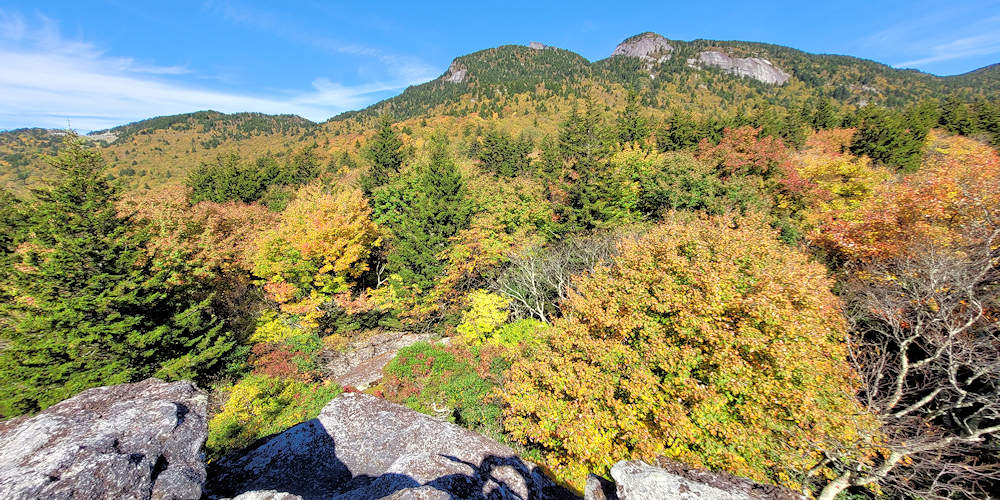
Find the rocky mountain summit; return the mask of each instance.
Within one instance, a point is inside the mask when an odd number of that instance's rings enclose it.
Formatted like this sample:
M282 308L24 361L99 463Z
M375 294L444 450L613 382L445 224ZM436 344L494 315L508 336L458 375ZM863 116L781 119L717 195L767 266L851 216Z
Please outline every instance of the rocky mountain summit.
M152 378L143 382L91 389L33 416L0 422L0 498L164 499L233 498L241 500L388 499L442 499L551 500L580 498L547 477L539 467L521 458L509 447L460 427L363 393L345 393L330 402L317 417L212 464L206 472L201 449L207 435L206 395L189 382L166 383ZM610 470L613 481L591 475L583 499L587 500L619 500L715 499L719 500L800 499L796 493L724 474L696 470L663 459L654 465L636 461L621 461Z
M648 62L661 63L670 59L673 48L665 37L655 33L644 33L625 40L618 45L612 53L612 56L624 56L635 57Z

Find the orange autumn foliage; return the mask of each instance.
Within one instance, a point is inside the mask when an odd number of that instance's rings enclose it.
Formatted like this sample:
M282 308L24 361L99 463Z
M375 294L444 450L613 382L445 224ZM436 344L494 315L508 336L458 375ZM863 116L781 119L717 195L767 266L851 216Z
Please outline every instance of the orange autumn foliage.
M995 150L975 140L958 136L945 136L938 132L931 132L921 169L916 172L884 185L857 207L848 207L826 213L811 238L814 243L847 261L900 256L919 242L947 245L955 242L970 224L998 224L997 212L1000 201L1000 157Z
M841 128L839 129L829 129L816 131L809 135L806 141L803 149L809 151L819 154L834 156L844 154L848 151L856 130L852 128Z
M670 457L696 466L720 469L749 478L797 487L795 471L807 469L822 458L816 448L829 440L855 442L872 424L857 417L861 412L853 396L859 383L846 361L845 324L838 299L830 291L832 284L823 267L779 242L773 230L760 219L685 218L675 214L643 236L619 242L620 256L576 281L576 289L564 307L565 317L556 321L544 344L532 357L516 361L499 396L505 402L504 427L512 438L542 451L546 463L561 478L579 486L588 472L603 474L616 460Z
M153 234L149 250L158 258L167 260L185 268L192 268L193 275L200 278L214 277L235 272L245 273L251 269L250 257L255 237L275 224L278 217L259 204L201 202L192 206L187 202L189 189L183 186L171 185L143 193L129 193L119 204L120 213L134 216Z

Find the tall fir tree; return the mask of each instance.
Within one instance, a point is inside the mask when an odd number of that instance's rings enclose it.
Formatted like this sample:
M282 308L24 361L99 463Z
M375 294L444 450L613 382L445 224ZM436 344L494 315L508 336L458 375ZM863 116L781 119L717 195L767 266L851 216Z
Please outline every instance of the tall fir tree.
M860 110L857 115L857 130L852 140L851 152L858 155L866 155L879 162L911 173L919 168L923 143L929 130L917 119L908 119L902 112L869 105Z
M692 116L688 113L682 112L675 110L667 120L666 119L657 132L656 137L657 146L660 151L674 151L694 148L704 135L702 129Z
M98 153L85 149L80 139L70 137L60 155L49 160L62 179L50 187L36 190L24 240L14 255L16 261L2 286L13 298L0 306L4 347L0 359L0 418L35 412L87 388L136 380L155 375L166 379L193 378L211 371L233 346L210 311L210 298L198 290L196 284L160 265L147 251L148 236L137 230L131 219L117 214L118 190L105 174L105 164Z
M361 179L361 186L366 195L370 196L374 189L387 184L393 176L399 173L403 163L402 141L392 126L392 119L390 115L384 113L378 120L376 133L364 151L365 156L370 163L369 173Z
M581 115L576 107L572 108L568 117L563 123L559 135L559 149L570 174L562 180L564 185L560 188L567 193L565 202L554 207L561 222L561 231L568 232L590 229L596 226L598 221L595 213L600 211L596 207L606 201L609 191L606 185L607 163L606 159L609 153L609 142L607 133L603 126L603 118L594 101L588 103L586 111Z
M494 130L487 130L483 134L481 143L477 141L473 143L472 156L479 161L484 169L496 175L504 177L514 177L519 173L529 169L530 165L529 156L533 149L533 145L530 139L523 137L515 139L505 132Z
M443 262L440 256L450 243L450 238L469 226L473 210L462 176L448 150L444 137L438 137L433 140L429 161L418 169L415 176L406 183L403 194L396 199L409 203L384 208L399 211L399 216L387 218L394 236L391 251L387 257L387 267L390 272L400 275L404 283L426 290L430 288L443 269Z
M624 108L617 118L618 138L619 143L642 142L649 136L650 132L649 120L643 115L638 93L634 91L629 91L626 96L626 102Z

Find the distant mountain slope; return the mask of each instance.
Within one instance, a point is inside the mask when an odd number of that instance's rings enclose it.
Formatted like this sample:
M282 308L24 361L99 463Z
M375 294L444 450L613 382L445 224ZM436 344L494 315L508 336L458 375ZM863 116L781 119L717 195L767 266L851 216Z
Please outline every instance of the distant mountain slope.
M222 140L234 138L246 138L254 135L278 133L292 133L306 131L314 127L315 123L296 115L271 115L250 112L227 114L208 110L182 114L156 117L104 130L94 132L88 135L95 136L113 135L118 139L126 139L136 134L147 133L165 129L182 130L196 129L204 133L214 133Z
M571 51L534 43L529 46L505 45L457 57L440 78L408 88L399 95L360 110L345 112L319 125L298 116L204 111L152 118L89 134L112 164L110 174L137 188L181 181L192 167L226 152L238 152L249 159L266 153L282 155L315 143L324 161L332 160L346 150L356 154L376 115L388 111L399 121L409 141L428 134L427 128L445 127L450 135L465 137L482 127L494 127L538 137L553 133L576 97L598 97L608 112L623 104L625 89L638 89L647 114L657 120L678 109L698 115L730 114L775 105L797 110L818 97L829 98L839 107L850 109L870 102L898 108L928 97L1000 98L1000 63L957 76L940 77L913 70L900 70L874 61L839 55L813 54L783 46L754 42L703 40L679 41L646 32L624 40L607 58L592 62ZM63 132L40 129L22 129L0 133L0 184L21 192L51 173L40 155L56 152Z
M95 132L82 137L99 145L106 159L113 164L110 174L123 180L130 187L142 187L181 180L189 169L224 152L236 151L252 157L268 152L279 154L316 140L317 125L296 115L267 115L259 113L244 113L226 114L214 111L200 111L186 114L157 117ZM16 191L21 191L51 174L41 154L55 154L65 135L65 131L35 128L0 132L0 183Z
M371 116L388 110L401 119L463 105L463 101L488 99L499 94L534 93L542 84L547 91L562 95L579 92L584 88L596 86L608 89L616 85L643 89L652 94L646 98L647 104L656 105L669 100L677 106L677 93L691 93L692 88L704 88L728 105L747 98L760 98L779 102L814 96L830 97L843 104L863 104L871 102L892 106L902 106L927 97L941 97L948 94L994 96L1000 93L1000 70L990 66L964 75L940 77L915 70L893 68L878 62L842 55L812 54L784 46L752 42L704 40L682 41L670 40L653 33L644 33L622 41L612 56L592 63L572 51L548 47L541 49L509 45L477 52L456 58L446 73L433 81L406 89L401 95L382 101L362 110L345 113L331 119L336 121ZM723 54L717 58L758 60L790 76L784 85L769 84L735 74L703 61L713 53ZM670 46L655 58L635 57L622 48L642 40Z
M429 82L407 88L403 93L362 110L346 112L331 119L335 121L372 116L386 110L401 118L407 118L432 111L439 106L459 103L463 95L478 99L529 92L534 92L539 85L543 85L548 89L566 90L576 88L580 82L591 77L592 73L591 65L583 56L567 50L555 48L536 49L517 45L506 45L480 51L456 58L443 76Z

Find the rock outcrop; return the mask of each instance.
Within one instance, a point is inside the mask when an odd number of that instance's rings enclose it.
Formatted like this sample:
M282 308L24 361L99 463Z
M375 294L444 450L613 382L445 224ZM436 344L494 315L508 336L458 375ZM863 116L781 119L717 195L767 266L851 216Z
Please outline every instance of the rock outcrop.
M265 440L238 456L227 457L211 467L209 490L213 496L237 496L248 499L283 499L289 494L308 499L442 498L539 499L571 497L566 491L558 487L535 466L520 459L513 450L490 439L449 423L443 422L375 397L359 393L345 393L328 404L317 418L298 425L285 432Z
M206 475L200 450L207 436L206 413L207 397L190 382L165 383L154 378L143 382L91 389L49 408L35 416L0 422L0 497L7 499L69 498L106 499L199 499Z
M543 50L547 48L547 46L541 43L542 42L533 41L529 43L529 48L533 49L534 50Z
M88 390L33 417L0 422L0 498L7 499L166 499L231 498L238 500L277 500L454 499L533 500L578 498L546 477L538 467L519 458L512 449L486 437L369 395L348 392L331 401L316 418L260 441L248 449L211 465L207 482L201 449L206 437L206 396L189 382L168 383L151 379L142 382ZM805 500L800 494L775 486L763 485L728 474L694 469L662 458L652 465L637 461L622 461L611 467L613 482L593 475L587 481L584 500Z
M326 376L344 387L353 387L360 390L366 389L373 383L382 378L384 366L395 357L399 350L420 341L429 340L434 337L432 333L417 333L394 331L385 331L359 340L353 341L347 350L326 356L323 360Z
M765 59L757 57L744 58L732 57L722 52L712 50L700 52L697 59L688 59L688 64L694 67L705 66L717 67L728 73L743 77L749 77L768 84L784 85L791 76Z
M612 56L624 56L635 57L647 62L656 63L661 63L669 59L673 50L667 39L662 36L655 33L645 33L628 39L619 44L612 53Z
M456 59L452 62L447 71L440 79L444 81L454 83L461 83L465 81L468 75L468 68L461 62Z
M611 468L611 475L614 480L613 491L606 482L595 476L588 479L585 500L667 500L806 500L803 496L781 487L761 484L725 473L694 469L673 461L661 458L655 466L639 461L620 461Z

